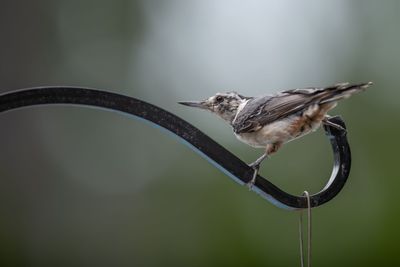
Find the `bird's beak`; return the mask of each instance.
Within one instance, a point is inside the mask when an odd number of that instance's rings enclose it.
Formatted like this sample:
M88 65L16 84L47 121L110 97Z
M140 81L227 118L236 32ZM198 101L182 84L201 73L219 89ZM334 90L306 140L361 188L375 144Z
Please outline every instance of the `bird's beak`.
M190 107L194 107L204 109L208 109L207 105L205 101L186 101L182 102L177 102L180 104L185 105Z

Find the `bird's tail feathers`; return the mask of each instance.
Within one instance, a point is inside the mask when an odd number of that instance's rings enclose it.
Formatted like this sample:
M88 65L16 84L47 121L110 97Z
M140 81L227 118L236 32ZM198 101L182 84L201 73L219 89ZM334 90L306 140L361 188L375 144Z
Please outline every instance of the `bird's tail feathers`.
M325 103L334 102L343 99L347 98L356 93L363 91L374 83L371 82L366 83L356 84L342 83L336 84L333 86L324 89L320 94L318 98L320 98L320 102L321 104Z

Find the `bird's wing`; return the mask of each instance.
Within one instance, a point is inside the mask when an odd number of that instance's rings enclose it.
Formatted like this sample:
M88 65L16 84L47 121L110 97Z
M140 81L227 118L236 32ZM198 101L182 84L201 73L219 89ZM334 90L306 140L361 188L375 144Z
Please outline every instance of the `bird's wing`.
M317 99L312 95L316 95L322 89L314 88L308 88L306 89L294 89L285 91L273 96L265 96L251 99L239 113L232 125L235 133L248 132L257 131L265 125L298 112L304 109Z
M329 87L321 88L315 88L295 89L284 91L273 96L268 96L252 98L238 114L232 125L235 133L250 132L257 131L265 125L299 112L300 112L309 106L316 103L321 104L332 102L348 97L353 94L362 91L368 87L373 83L369 82L369 83L354 84L344 83L340 83Z

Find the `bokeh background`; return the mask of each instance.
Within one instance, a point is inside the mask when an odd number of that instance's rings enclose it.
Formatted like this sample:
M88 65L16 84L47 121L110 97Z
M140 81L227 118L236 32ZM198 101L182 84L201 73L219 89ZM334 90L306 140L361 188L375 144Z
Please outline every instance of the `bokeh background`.
M48 0L2 0L0 11L0 91L5 92L16 89L44 85L74 85L100 88L140 98L169 110L189 121L249 163L262 153L237 141L228 126L211 114L177 105L176 101L201 99L218 92L236 90L245 95L260 95L284 89L313 86L327 86L337 82L360 82L373 81L375 85L369 90L341 103L331 114L341 114L347 123L353 158L351 175L343 191L329 203L313 210L313 263L318 266L395 266L400 264L400 201L400 176L398 172L400 121L399 89L400 79L400 2L395 0L264 1L214 0L190 1L100 0L94 1ZM115 113L80 107L49 106L18 110L0 115L0 266L300 266L297 227L298 213L281 210L234 182L177 140L157 129ZM305 190L315 193L323 187L330 174L332 158L328 142L321 130L289 144L263 165L262 174L287 191L298 195Z

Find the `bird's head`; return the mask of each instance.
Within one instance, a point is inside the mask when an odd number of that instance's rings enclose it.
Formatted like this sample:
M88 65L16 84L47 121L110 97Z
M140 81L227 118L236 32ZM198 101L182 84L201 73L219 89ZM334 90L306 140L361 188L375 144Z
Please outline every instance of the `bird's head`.
M231 123L235 116L237 112L239 105L251 98L245 97L235 92L229 92L227 93L219 93L204 100L200 101L177 102L180 104L192 107L195 107L211 111L223 119Z

